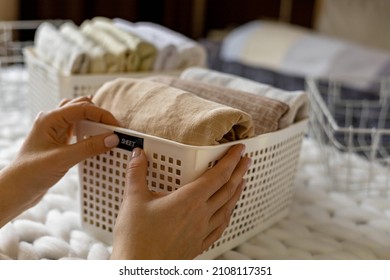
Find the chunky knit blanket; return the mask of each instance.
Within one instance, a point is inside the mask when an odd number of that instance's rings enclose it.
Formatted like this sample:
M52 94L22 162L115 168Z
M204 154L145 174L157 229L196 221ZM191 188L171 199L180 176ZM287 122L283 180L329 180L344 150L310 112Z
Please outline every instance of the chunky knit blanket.
M217 259L390 259L390 198L383 197L354 196L350 194L336 191L329 181L319 154L319 148L313 140L306 138L303 143L300 160L294 184L295 194L292 208L288 216L276 224L231 250L221 255ZM112 248L89 235L82 228L79 217L78 200L78 177L76 169L72 169L64 178L47 193L39 204L24 213L0 229L0 259L108 259ZM0 169L9 163L15 155L31 125L28 112L26 74L23 69L11 68L0 71Z

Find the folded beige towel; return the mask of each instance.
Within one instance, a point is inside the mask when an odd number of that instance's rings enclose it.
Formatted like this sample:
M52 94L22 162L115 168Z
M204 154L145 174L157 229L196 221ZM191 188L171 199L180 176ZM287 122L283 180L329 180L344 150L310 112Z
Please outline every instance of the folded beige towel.
M255 129L255 134L258 135L274 131L278 129L278 123L281 118L289 109L288 105L280 101L237 90L230 89L218 86L214 86L209 84L195 81L190 81L168 76L155 76L147 78L147 79L166 84L195 94L200 97L244 111L250 114L253 120Z
M289 105L289 110L282 117L279 122L279 128L283 128L288 126L295 122L299 121L308 117L310 105L308 95L303 91L289 91L283 90L234 75L198 67L192 67L183 71L179 78L186 80L198 81L214 85L245 91L254 94L278 100L283 102Z
M191 93L159 83L142 79L119 78L104 84L96 93L92 99L95 104L111 112L122 124L126 128L186 144L199 146L206 145L213 145L250 137L254 136L253 122L251 116L243 111L203 99Z

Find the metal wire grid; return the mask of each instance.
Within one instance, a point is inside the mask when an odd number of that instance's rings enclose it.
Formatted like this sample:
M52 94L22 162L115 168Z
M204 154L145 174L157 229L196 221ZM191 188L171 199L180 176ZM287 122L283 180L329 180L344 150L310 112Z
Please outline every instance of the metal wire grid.
M23 63L23 55L22 51L25 47L33 45L35 31L43 21L39 20L27 20L25 21L0 21L0 62L3 67L8 65L12 65L16 63ZM58 26L66 21L62 20L49 20L56 26Z
M319 143L323 163L327 173L332 181L332 185L335 190L348 191L362 194L385 195L390 194L390 87L390 78L372 82L369 88L363 90L351 87L346 87L342 82L331 79L327 81L308 78L306 82L306 88L311 100L311 107L309 135Z
M32 20L28 21L0 21L0 109L4 111L21 110L25 109L27 105L27 95L28 87L27 83L28 79L24 66L23 48L34 44L34 35L36 30L43 21L37 20ZM54 25L58 26L65 21L63 20L50 20Z

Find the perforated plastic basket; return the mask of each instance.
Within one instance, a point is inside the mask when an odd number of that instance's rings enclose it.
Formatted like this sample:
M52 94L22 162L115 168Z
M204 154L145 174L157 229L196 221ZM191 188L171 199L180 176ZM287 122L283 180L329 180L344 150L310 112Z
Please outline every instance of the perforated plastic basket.
M79 164L79 170L81 186L81 209L82 221L84 228L97 238L108 243L112 243L112 235L114 224L122 199L122 194L125 184L125 171L131 155L131 150L134 145L142 146L148 158L148 168L147 179L149 188L156 191L173 191L198 177L206 170L214 165L232 144L245 143L247 155L252 158L252 165L246 176L247 184L234 211L229 225L221 238L197 258L206 259L213 258L236 246L255 234L283 218L288 213L293 197L293 190L292 185L299 157L301 144L306 128L307 121L302 121L287 128L271 133L240 141L213 146L190 146L124 129L88 122L82 122L77 128L77 136L79 140L98 134L113 131L118 133L123 144L108 152L89 159Z
M67 98L72 98L91 95L106 82L121 77L130 77L137 78L161 74L161 72L133 72L110 74L105 74L97 75L93 74L83 75L64 75L58 72L55 68L41 60L35 55L33 47L28 47L23 50L26 65L29 76L29 93L30 113L33 118L41 111L46 111L55 108L62 99ZM162 73L165 75L178 75L181 71L171 71Z

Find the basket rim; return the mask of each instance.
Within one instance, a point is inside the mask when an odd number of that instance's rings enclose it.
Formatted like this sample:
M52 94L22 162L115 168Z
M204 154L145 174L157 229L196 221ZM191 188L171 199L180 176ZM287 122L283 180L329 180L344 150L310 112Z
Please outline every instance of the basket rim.
M37 55L33 46L29 46L24 48L23 49L23 55L27 58L26 60L27 64L32 63L37 64L53 75L56 75L62 79L76 79L82 81L85 79L96 79L96 80L100 79L109 80L121 77L127 77L127 76L135 78L140 78L148 76L152 73L155 75L179 75L184 69L179 69L168 71L141 71L109 73L103 73L95 74L97 73L77 74L71 75L65 74L61 72L57 69L45 61L40 59Z
M98 126L109 130L114 131L121 133L134 135L134 136L146 138L165 143L178 147L187 149L198 150L207 150L214 149L217 147L227 147L232 145L241 143L245 144L245 142L250 141L258 141L270 137L271 135L275 137L275 134L293 134L298 131L306 131L309 118L305 118L285 128L281 129L271 132L262 134L249 138L223 143L216 145L200 146L185 144L171 140L160 137L147 134L133 130L121 127L104 124L86 120L81 121L77 126L83 125L87 124L88 125Z
M350 126L349 127L343 126L338 125L333 115L328 108L328 107L322 97L317 86L317 81L320 79L312 78L306 78L305 82L307 90L311 99L311 104L315 103L319 108L321 110L312 110L312 114L318 116L323 114L327 119L331 129L335 132L340 133L351 133L372 134L390 134L390 129L376 128L358 128ZM390 83L390 76L388 80ZM385 78L384 81L388 81Z

